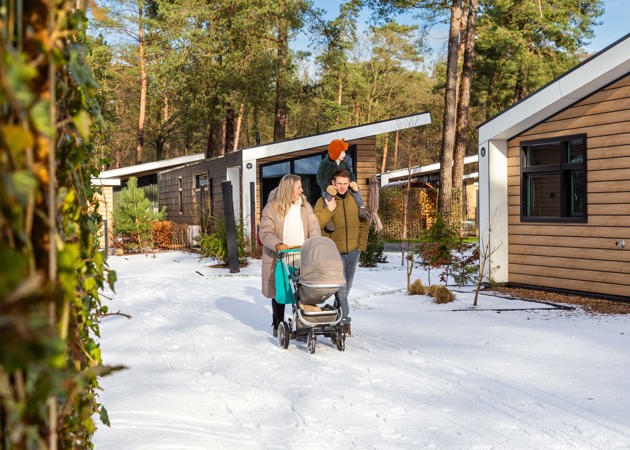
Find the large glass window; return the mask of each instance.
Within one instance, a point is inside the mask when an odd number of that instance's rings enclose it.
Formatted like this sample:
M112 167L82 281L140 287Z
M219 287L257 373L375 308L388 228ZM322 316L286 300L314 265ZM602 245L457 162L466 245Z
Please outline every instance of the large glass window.
M521 143L521 216L524 221L578 222L586 221L586 135L580 135L551 140Z
M316 154L261 166L261 210L266 203L270 192L279 184L280 178L286 174L293 173L301 177L304 194L307 198L310 204L314 206L316 202L321 195L321 191L317 183L316 176L318 167L322 158L327 156L325 151ZM356 175L356 167L354 163L356 152L356 145L351 145L346 153L346 160Z

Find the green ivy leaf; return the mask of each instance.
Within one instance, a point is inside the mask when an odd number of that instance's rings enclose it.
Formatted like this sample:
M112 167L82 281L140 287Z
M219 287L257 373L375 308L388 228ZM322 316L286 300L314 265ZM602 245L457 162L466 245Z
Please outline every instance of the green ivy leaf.
M94 278L90 277L89 278L85 278L83 282L83 286L85 291L89 292L96 288L97 283L96 282Z
M109 418L108 413L105 407L101 405L99 414L101 422L105 425L109 427L111 427L110 421Z
M37 188L38 184L37 180L29 170L20 170L15 172L11 176L11 182L16 196L22 204L26 204L31 196Z
M30 111L30 115L32 120L35 125L37 130L47 136L52 138L54 135L54 126L51 120L50 102L47 100L41 100L36 103Z
M82 139L88 142L90 135L90 129L92 122L89 114L85 110L81 110L78 114L73 117L73 121Z
M70 45L70 59L68 63L68 68L71 75L77 84L90 88L98 89L98 85L92 75L90 68L86 63L83 55L84 49L82 46L76 45Z

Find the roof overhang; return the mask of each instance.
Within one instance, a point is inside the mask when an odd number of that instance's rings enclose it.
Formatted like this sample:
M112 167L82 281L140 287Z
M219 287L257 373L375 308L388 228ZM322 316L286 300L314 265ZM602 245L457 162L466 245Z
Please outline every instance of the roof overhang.
M168 159L146 163L121 168L102 171L99 175L98 179L113 178L126 178L132 176L140 176L154 174L160 171L190 163L203 160L206 156L202 153L195 154Z
M594 55L563 75L478 127L480 143L495 139L510 139L614 81L630 72L630 33L602 51Z
M433 173L439 172L441 164L438 162L422 166L417 166L410 168L400 169L385 172L379 175L381 179L381 186L390 185L389 180L397 180L403 177L417 177ZM478 155L471 155L464 158L464 164L478 163Z
M281 155L296 151L326 146L333 139L342 139L349 141L366 137L415 127L430 124L431 120L429 112L422 113L376 122L370 124L342 129L306 137L299 138L253 147L243 149L243 161L249 161Z
M91 184L94 186L120 186L121 184L121 179L119 178L91 178Z

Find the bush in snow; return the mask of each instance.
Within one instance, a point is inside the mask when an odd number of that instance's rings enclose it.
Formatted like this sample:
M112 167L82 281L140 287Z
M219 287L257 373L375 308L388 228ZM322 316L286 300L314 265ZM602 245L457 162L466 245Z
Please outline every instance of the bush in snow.
M439 304L448 303L452 302L454 299L454 295L446 286L440 285L430 285L426 290L426 294L434 298L435 302Z
M425 289L421 280L420 279L416 279L410 286L408 290L408 294L411 295L424 295L425 293Z

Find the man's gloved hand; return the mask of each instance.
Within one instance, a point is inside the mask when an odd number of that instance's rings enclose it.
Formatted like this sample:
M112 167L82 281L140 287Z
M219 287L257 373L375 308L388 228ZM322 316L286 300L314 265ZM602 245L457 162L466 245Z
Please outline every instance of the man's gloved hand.
M287 245L283 243L279 243L275 245L276 251L287 250L289 248L288 245Z
M337 190L335 186L331 185L329 185L326 189L326 190L330 195L334 197L337 193Z
M359 189L357 182L353 181L351 182L350 183L350 188L353 192L357 192Z

